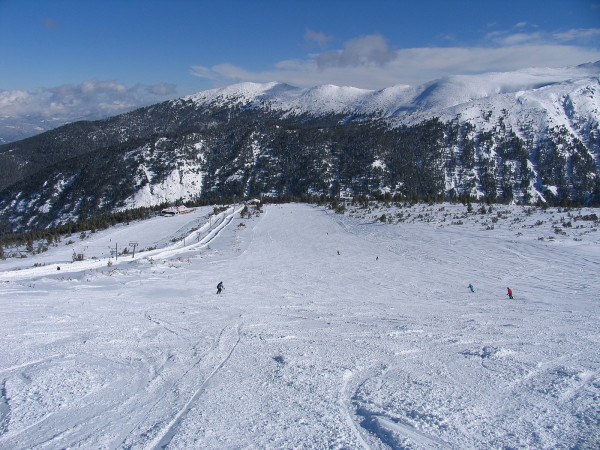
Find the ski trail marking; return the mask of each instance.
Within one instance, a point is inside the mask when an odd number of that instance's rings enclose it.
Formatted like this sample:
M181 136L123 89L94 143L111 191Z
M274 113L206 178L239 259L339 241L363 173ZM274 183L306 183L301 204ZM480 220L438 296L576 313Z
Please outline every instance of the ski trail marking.
M348 388L349 383L353 376L352 370L346 370L343 376L343 381L341 390L340 394L340 408L345 417L346 421L349 425L354 435L364 449L371 449L367 443L363 438L360 432L357 428L351 415L346 405L346 395Z
M145 318L151 322L161 327L171 333L177 336L181 336L176 332L172 330L159 321L155 320L148 312L145 312Z
M235 341L223 359L203 381L193 395L175 416L162 432L154 439L150 445L150 448L159 449L163 449L167 447L175 435L176 432L185 415L189 412L193 403L195 403L202 393L206 385L211 379L226 363L230 358L240 341L240 334L239 330L240 326L239 324L235 327L236 337Z
M449 444L442 440L422 432L411 426L393 421L383 416L371 416L383 430L388 430L406 437L413 442L420 448L435 448L448 449L452 447Z
M69 355L53 354L48 357L13 366L5 368L0 370L0 374L2 374L10 372L31 366L51 361L55 361L57 357L63 360L68 360L73 358L73 355Z
M219 345L227 327L226 327L221 330L217 342L212 345L212 349L206 353L202 355L193 363L191 367L184 372L177 380L172 383L170 389L174 389L177 384L191 371L196 367L204 360L209 357L215 352ZM167 391L165 391L154 403L147 411L143 418L139 422L139 423L132 428L126 433L121 436L119 440L121 442L121 446L125 445L128 438L133 434L136 429L141 427L145 420L147 420L151 413L167 395ZM131 448L130 444L127 448Z
M573 399L578 393L589 385L595 382L597 374L593 372L584 372L583 374L579 374L580 378L580 381L576 383L570 388L560 395L560 401L564 403Z

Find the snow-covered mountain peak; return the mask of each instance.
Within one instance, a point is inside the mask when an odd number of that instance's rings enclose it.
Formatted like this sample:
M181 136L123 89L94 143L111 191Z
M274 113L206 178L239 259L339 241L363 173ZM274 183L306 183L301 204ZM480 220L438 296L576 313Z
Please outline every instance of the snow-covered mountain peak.
M299 89L290 85L276 82L263 83L243 82L224 87L200 92L183 98L183 100L190 100L199 105L205 105L215 103L215 102L224 104L231 103L244 103L255 102L258 100L268 100L269 98L276 97L283 95L289 90L295 91Z
M447 76L418 86L398 85L375 91L366 89L328 84L307 88L301 88L278 82L262 83L245 82L198 93L184 98L198 105L232 104L260 107L265 106L272 109L296 113L323 114L334 113L363 114L400 119L444 116L457 113L457 108L470 108L482 102L487 103L486 108L496 109L494 103L501 103L504 109L508 97L514 104L515 98L525 93L540 97L550 92L548 88L558 86L562 94L553 93L551 99L568 96L574 80L587 80L586 83L596 84L600 73L600 62L564 68L531 68L508 72L493 72L480 74Z
M512 72L495 72L473 75L453 75L429 82L414 89L414 97L405 101L403 107L421 111L429 110L434 112L475 101L484 98L489 98L499 95L528 91L533 91L550 86L564 83L571 80L586 78L600 75L600 66L592 65L584 67L573 67L561 69L539 68L524 69Z
M275 107L282 110L292 110L296 112L308 112L316 114L339 113L351 113L355 111L364 98L374 91L345 86L338 86L329 84L301 90L285 97L281 97L272 101Z
M223 104L243 104L251 106L258 106L267 105L278 110L316 113L347 112L352 109L373 91L346 86L322 85L309 88L301 88L278 82L262 83L245 82L201 92L190 96L184 97L183 100L193 101L196 105Z

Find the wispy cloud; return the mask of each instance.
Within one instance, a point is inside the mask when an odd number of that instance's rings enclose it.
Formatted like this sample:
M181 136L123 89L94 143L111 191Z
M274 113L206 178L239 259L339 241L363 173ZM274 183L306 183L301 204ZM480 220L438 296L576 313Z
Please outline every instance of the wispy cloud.
M590 29L573 29L566 32L553 34L553 37L557 40L563 42L567 42L579 40L584 39L592 39L600 36L600 28L592 28Z
M511 33L505 32L494 32L488 34L487 37L488 39L498 45L503 46L510 46L533 43L539 42L543 42L544 37L542 33L536 32L515 32Z
M42 22L45 27L50 30L52 30L58 28L59 25L58 24L55 20L50 18L47 18L42 21Z
M148 87L147 89L149 93L159 96L173 96L176 92L176 87L174 84L166 83L160 83Z
M486 40L500 46L507 46L530 43L535 43L549 45L560 45L566 43L590 44L592 41L600 36L600 28L572 29L567 31L550 33L540 30L537 26L522 22L509 29L505 30L498 30L488 33L485 37ZM600 44L596 41L596 47Z
M317 32L310 29L306 29L304 37L306 42L312 45L313 44L317 45L321 49L326 48L329 43L332 39L332 36L329 36L321 32Z

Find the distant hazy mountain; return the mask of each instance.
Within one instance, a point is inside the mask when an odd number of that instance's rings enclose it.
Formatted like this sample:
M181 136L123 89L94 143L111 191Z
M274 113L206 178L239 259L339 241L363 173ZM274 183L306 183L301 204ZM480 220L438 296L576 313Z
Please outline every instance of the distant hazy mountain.
M435 199L474 196L503 201L569 203L600 203L600 62L561 69L531 69L512 72L448 77L416 87L396 86L377 91L328 85L305 89L279 83L244 83L207 91L99 121L74 123L16 142L0 146L0 209L5 229L42 227L117 209L202 198L314 194L347 195L386 193Z

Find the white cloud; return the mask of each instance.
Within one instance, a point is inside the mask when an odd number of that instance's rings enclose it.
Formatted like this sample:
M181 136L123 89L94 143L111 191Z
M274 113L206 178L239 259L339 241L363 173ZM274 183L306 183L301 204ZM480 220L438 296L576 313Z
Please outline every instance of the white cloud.
M543 38L542 33L514 33L497 37L495 40L497 43L503 46L510 46L537 42L541 42Z
M84 118L97 119L124 112L139 106L150 104L161 100L166 96L172 95L175 91L174 85L162 83L151 86L138 85L131 87L115 81L88 80L79 84L68 84L45 89L26 91L20 90L0 91L0 108L3 116L15 118L27 116L38 116L42 118L65 121L78 120Z
M485 46L461 47L433 47L393 49L381 35L364 36L347 41L342 49L310 55L304 60L287 60L275 63L269 70L253 71L231 64L222 64L211 67L193 66L192 75L213 81L217 86L243 81L267 82L280 81L303 87L325 84L344 85L370 89L379 89L398 84L421 84L447 75L477 73L492 71L509 71L538 66L543 67L562 67L600 60L600 50L561 43L538 32L530 33L523 32L526 23L518 24L519 33L499 32L488 35Z
M317 56L316 61L319 68L338 67L352 67L366 65L382 65L394 60L394 51L389 47L385 38L380 35L369 35L349 40L344 46L343 50L325 52Z

